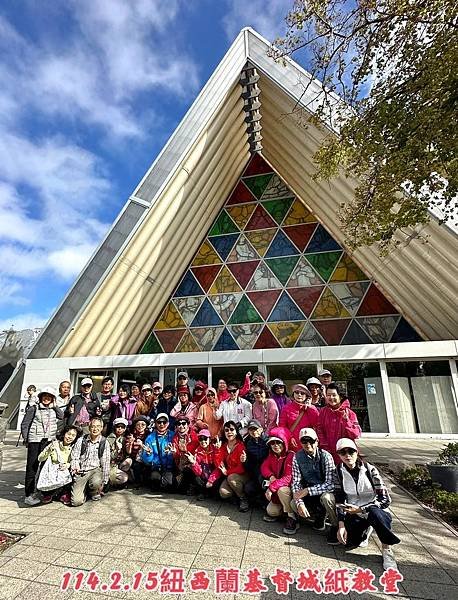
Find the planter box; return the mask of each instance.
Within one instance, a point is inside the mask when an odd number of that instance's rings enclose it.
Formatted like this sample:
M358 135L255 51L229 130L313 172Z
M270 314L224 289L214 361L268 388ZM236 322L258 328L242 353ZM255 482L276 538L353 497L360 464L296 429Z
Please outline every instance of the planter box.
M458 465L442 465L428 464L427 466L433 482L438 483L442 486L444 490L457 493L458 491Z

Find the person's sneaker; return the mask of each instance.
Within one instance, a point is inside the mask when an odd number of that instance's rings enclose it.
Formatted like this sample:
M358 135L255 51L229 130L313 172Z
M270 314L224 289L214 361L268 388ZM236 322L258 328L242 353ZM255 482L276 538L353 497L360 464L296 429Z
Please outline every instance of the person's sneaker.
M293 517L288 516L287 519L286 523L283 529L283 533L287 535L293 535L298 531L299 527L297 520Z
M244 498L241 498L240 500L239 507L239 511L242 512L246 512L250 509L248 501Z
M60 498L60 502L67 506L71 505L71 498L70 494L66 493L67 494L63 494Z
M93 501L97 501L101 500L102 497L101 494L98 494L91 496L91 500Z
M47 504L52 502L53 498L53 496L51 495L43 495L41 500L43 504Z
M41 500L37 497L32 494L24 498L25 505L26 504L30 506L34 506L37 505L41 503Z
M366 531L365 536L365 537L361 542L359 545L360 548L364 548L368 546L369 542L369 540L373 532L373 527L371 526L370 525Z
M388 549L383 549L382 552L383 563L383 567L385 571L391 568L397 570L397 564L392 551L389 547Z
M339 545L339 542L337 536L337 527L333 526L331 526L327 535L327 544L330 545Z
M263 517L263 521L268 522L273 522L277 521L277 517L269 515L268 513L265 513Z
M325 516L317 516L314 521L314 523L312 527L314 531L324 531L326 527L325 522Z

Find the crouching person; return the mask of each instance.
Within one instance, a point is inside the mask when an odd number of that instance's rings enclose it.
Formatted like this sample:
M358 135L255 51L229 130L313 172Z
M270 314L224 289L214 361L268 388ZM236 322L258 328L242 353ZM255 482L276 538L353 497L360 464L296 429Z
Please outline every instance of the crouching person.
M155 428L147 437L138 458L145 466L145 474L149 479L153 490L159 490L170 491L174 483L173 471L174 469L174 461L172 449L172 445L174 434L169 428L169 416L165 413L159 413L155 419Z
M110 472L110 476L109 481L111 486L116 487L121 487L127 484L129 478L129 474L132 464L132 459L127 457L126 452L126 439L125 435L129 420L119 417L113 420L113 432L107 438L110 448L111 453Z
M221 445L218 437L215 444L211 444L211 436L210 431L206 429L201 429L198 434L199 445L196 450L194 455L188 452L188 460L192 466L192 470L195 476L195 483L199 491L197 500L201 500L210 495L212 489L218 487L215 485L221 476L218 466L219 464L219 452Z
M391 568L396 569L397 565L390 545L399 544L400 540L391 530L392 518L388 508L391 503L391 499L378 470L373 465L363 462L359 456L355 442L349 438L341 438L336 445L336 451L343 463L338 465L335 475L335 493L337 505L338 523L338 540L349 549L363 546L367 546L369 537L374 529L382 545L383 566L385 570Z
M271 522L276 521L283 513L287 513L287 521L283 530L285 534L293 535L297 530L297 522L291 507L292 493L290 487L292 479L292 464L294 456L294 452L288 450L289 441L290 435L288 430L282 427L276 427L271 429L270 436L267 441L269 452L268 456L261 465L261 473L264 480L265 495L269 503L266 509L266 513L263 517L264 521Z
M107 442L106 438L101 435L104 424L102 419L98 417L93 417L89 423L89 434L83 436L78 439L73 448L71 455L71 468L74 478L71 493L71 500L72 506L81 506L85 501L87 491L92 500L96 501L101 499L103 487L109 482L111 453L110 446Z
M292 487L293 497L292 506L295 512L300 516L307 519L312 512L314 519L313 530L320 531L325 531L325 520L327 516L332 525L328 538L328 543L336 544L337 519L334 494L333 495L335 466L331 453L319 448L317 434L313 428L304 428L300 431L299 438L302 448L297 452L293 460L293 470Z

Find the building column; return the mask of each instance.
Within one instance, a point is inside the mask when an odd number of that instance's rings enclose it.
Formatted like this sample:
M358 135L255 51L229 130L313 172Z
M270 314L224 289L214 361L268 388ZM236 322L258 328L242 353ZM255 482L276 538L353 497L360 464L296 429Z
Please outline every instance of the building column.
M452 383L453 397L456 411L458 416L458 371L456 361L455 359L449 359L449 364L451 376Z
M394 416L392 403L390 389L388 376L386 362L384 361L379 361L380 370L382 387L385 401L386 415L387 413L388 431L390 433L396 433L396 430Z

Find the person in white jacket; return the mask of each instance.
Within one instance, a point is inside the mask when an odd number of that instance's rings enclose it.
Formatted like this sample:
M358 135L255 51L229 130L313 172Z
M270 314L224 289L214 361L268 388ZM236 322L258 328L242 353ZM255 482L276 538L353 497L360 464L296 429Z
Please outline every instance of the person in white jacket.
M216 418L218 419L222 418L223 422L233 421L240 426L240 435L245 436L247 432L247 426L252 417L252 406L250 402L244 398L239 396L239 391L237 385L233 383L229 383L227 388L230 395L228 400L222 401L216 412Z

